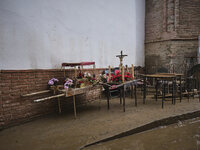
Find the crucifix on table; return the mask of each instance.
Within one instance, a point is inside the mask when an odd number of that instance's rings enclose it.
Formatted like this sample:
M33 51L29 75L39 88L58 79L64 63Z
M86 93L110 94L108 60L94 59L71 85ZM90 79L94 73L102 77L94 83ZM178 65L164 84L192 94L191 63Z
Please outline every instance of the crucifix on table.
M128 55L124 55L123 52L122 50L120 55L116 55L116 57L119 57L120 61L120 63L119 68L120 66L119 70L121 71L121 69L123 65L123 59L125 56L129 56Z

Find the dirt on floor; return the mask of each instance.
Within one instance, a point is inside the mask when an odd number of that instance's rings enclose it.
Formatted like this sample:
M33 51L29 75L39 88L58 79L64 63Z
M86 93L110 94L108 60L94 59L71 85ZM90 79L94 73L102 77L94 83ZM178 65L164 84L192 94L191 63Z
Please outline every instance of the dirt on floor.
M83 106L77 108L77 119L74 119L73 112L64 113L60 115L58 114L49 115L31 122L17 126L6 129L0 132L0 149L3 150L37 150L74 150L78 149L83 146L88 144L120 133L146 124L157 120L169 117L196 111L200 110L200 103L197 98L188 100L184 98L180 104L178 99L176 105L172 105L171 101L166 101L163 110L161 107L161 100L157 101L157 102L153 99L147 98L146 104L141 103L143 98L139 97L138 104L136 108L134 104L134 99L126 98L126 112L123 112L123 108L119 101L119 98L111 99L110 104L110 110L107 110L107 105L106 100L102 99L100 104L98 100Z
M181 122L183 121L177 121L179 122L172 125L166 126L161 126L152 130L150 130L136 134L131 135L120 138L106 142L101 143L97 144L84 148L84 150L133 150L131 149L138 150L198 150L200 147L200 118L193 118L195 119L191 119Z

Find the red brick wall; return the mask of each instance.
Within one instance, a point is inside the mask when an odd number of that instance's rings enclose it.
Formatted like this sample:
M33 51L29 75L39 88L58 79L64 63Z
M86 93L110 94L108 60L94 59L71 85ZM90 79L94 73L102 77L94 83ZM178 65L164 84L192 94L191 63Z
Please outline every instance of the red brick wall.
M197 38L198 35L200 35L200 0L179 0L180 4L180 8L179 25L178 33L179 37L184 38Z
M163 0L147 0L146 3L146 16L145 23L146 21L145 28L145 37L146 41L151 41L161 39L162 32L163 12Z
M57 105L57 101L53 100L48 100L43 102L35 103L32 101L42 96L43 97L50 95L52 93L47 94L43 94L35 96L25 97L21 97L22 94L25 94L38 91L45 90L48 88L47 84L48 80L54 77L58 79L62 82L64 81L64 75L63 71L59 70L1 70L0 73L0 129L9 126L17 124L28 121L32 119L46 114L53 113L57 112L58 108ZM96 90L97 91L91 91L83 96L77 98L85 101L86 100L91 100L95 99L99 97L100 91ZM74 70L67 70L66 73L68 76L72 76L74 74ZM71 105L64 101L62 103L64 108L69 106L70 108ZM97 74L101 73L103 69L96 69L94 73ZM90 68L85 70L89 72L92 72Z
M146 0L146 12L145 35L145 60L146 68L149 72L154 73L156 69L154 68L162 67L166 67L169 63L170 60L169 55L175 55L174 64L177 69L182 63L184 59L185 54L192 56L196 56L197 49L198 45L198 35L200 35L200 0ZM156 62L160 62L157 65Z
M176 58L175 56L172 60L174 63L174 69L176 73L186 73L184 72L188 69L186 65L185 64L186 59L184 59L185 54L186 56L190 54L194 56L198 47L198 43L197 40L179 40L177 41L165 41L149 43L146 44L146 58L145 62L146 70L148 73L154 73L158 71L158 69L163 67L169 70L170 68L170 58L168 55L172 52L176 54Z

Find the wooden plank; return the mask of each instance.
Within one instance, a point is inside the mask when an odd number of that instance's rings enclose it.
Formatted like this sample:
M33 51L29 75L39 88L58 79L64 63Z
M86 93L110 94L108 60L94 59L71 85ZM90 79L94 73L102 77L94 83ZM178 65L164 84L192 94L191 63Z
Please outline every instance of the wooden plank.
M74 68L74 73L75 71L74 75L75 79L77 77L77 73L76 66Z
M190 94L191 95L200 93L200 91L196 91L194 92L186 92L182 93L182 95L186 95ZM173 95L171 94L166 94L165 97L171 97ZM162 98L162 95L158 95L158 98ZM175 95L178 96L180 95Z
M146 77L159 78L172 78L177 77L175 75L171 74L143 74L142 76Z
M39 102L47 100L56 98L60 97L65 96L65 93L61 94L60 94L52 96L39 99L34 100L34 102Z
M125 80L124 77L124 66L122 66L122 82L123 84Z
M43 90L45 91L40 91L27 94L21 95L23 97L33 96L34 95L46 93L50 92L52 90Z
M134 79L134 65L132 63L132 70L131 71L133 79Z

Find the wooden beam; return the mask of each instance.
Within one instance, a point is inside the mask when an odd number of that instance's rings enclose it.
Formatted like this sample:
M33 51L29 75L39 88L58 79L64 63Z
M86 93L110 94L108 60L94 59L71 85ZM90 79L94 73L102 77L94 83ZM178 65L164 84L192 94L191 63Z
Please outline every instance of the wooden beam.
M60 94L48 97L34 100L34 102L39 102L47 100L56 98L60 97L65 96L65 93L61 94Z
M46 93L50 92L50 90L43 90L45 91L40 91L27 94L21 95L23 97L33 96L34 95Z
M74 73L75 78L77 78L77 74L76 65L74 68L75 75Z
M111 82L111 66L109 64L109 82Z
M125 80L124 77L124 66L122 66L122 82L123 84Z
M134 65L132 63L132 76L134 79Z

